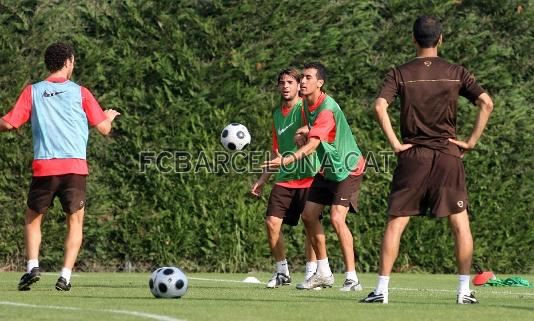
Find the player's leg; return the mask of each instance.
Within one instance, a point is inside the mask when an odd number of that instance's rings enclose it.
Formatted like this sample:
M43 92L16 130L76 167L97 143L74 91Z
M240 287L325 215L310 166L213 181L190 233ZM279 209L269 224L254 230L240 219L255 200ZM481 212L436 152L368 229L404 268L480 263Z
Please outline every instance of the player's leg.
M388 303L390 275L395 261L398 255L401 236L407 225L411 216L420 214L425 211L425 197L428 187L428 179L433 165L434 151L423 147L416 146L405 151L399 155L397 166L394 172L390 192L388 199L388 220L382 241L377 286L367 297L359 301L363 303Z
M355 271L355 261L353 237L351 232L346 223L346 217L350 207L339 205L331 205L331 221L333 228L337 235L342 252L345 266L345 280L341 289L343 291L358 291L362 289Z
M27 261L27 272L22 276L17 288L22 291L30 290L30 286L40 279L39 261L38 260L41 241L41 226L43 215L29 208L26 210L24 231L25 241L25 245Z
M478 303L471 291L469 283L470 281L470 272L472 264L473 248L473 241L467 211L466 209L460 213L450 215L449 220L452 231L455 238L455 252L459 277L459 281L457 303L462 304Z
M56 284L56 289L60 291L69 291L71 286L70 283L70 277L76 261L83 239L84 208L83 208L73 213L68 214L66 219L67 227L67 234L64 245L64 260L60 278Z
M30 290L30 286L40 279L40 272L38 259L42 235L41 232L41 225L44 214L52 203L57 187L57 179L53 176L47 176L45 177L33 177L29 189L27 203L28 207L25 216L25 221L24 232L27 263L27 272L21 278L18 285L18 289L22 291Z
M385 232L382 241L380 258L379 273L377 285L373 292L372 292L365 298L359 301L363 303L381 303L388 304L389 283L391 271L398 255L400 244L400 240L403 232L409 221L410 217L408 216L389 216Z
M272 254L276 262L282 261L286 259L285 254L285 250L284 239L282 229L282 225L283 219L275 216L268 216L265 218L265 222L267 233L269 246Z
M269 245L271 252L276 263L276 271L266 285L267 288L275 288L281 285L289 285L291 281L288 264L285 255L285 248L284 239L282 231L282 227L283 219L275 216L267 216L265 220Z
M432 215L439 217L448 217L451 229L455 239L455 253L457 261L459 284L457 294L457 303L462 304L469 304L478 303L470 289L470 273L472 261L473 247L473 242L467 209L468 205L467 191L465 173L464 167L461 159L447 154L436 152L435 161L430 179L432 183L429 193L429 199L432 205Z
M41 226L43 215L42 213L39 213L29 208L28 208L26 212L25 219L25 224L24 229L26 252L26 256L28 260L38 260L41 241L42 236L41 231Z
M324 205L307 200L305 208L302 214L302 218L306 229L306 233L311 242L314 251L317 259L317 270L314 275L303 283L299 284L298 289L314 289L320 287L331 287L334 282L334 278L330 269L327 256L324 230L320 220L320 216L324 208Z
M269 198L265 221L265 223L268 239L269 247L276 264L276 270L273 274L272 278L267 282L266 287L269 288L275 288L281 285L287 285L291 283L291 280L287 261L285 255L285 247L282 229L284 218L290 207L294 193L294 190L283 186L275 185L272 189Z
M331 223L337 235L343 256L345 268L345 279L340 291L361 291L362 287L357 276L355 268L355 260L353 236L351 231L346 223L347 216L349 210L356 213L360 186L362 181L363 175L355 176L350 175L341 182L331 183L330 189L333 194L331 209Z
M86 176L73 174L61 176L60 186L58 190L58 196L61 202L63 210L66 214L67 233L64 245L64 260L62 270L55 287L59 291L69 291L71 287L70 279L83 239L83 227L85 211L86 189Z
M325 205L307 201L304 210L302 214L302 219L306 230L306 234L310 241L313 249L318 260L322 260L327 258L324 229L321 222L319 218L321 213Z
M305 245L306 267L304 281L307 280L316 273L317 269L317 257L313 248L311 241L307 235L306 233L305 244Z
M382 241L380 259L379 271L379 275L384 276L390 276L393 266L397 258L399 252L400 242L401 237L403 232L405 228L409 222L410 216L390 216L388 220L384 235Z

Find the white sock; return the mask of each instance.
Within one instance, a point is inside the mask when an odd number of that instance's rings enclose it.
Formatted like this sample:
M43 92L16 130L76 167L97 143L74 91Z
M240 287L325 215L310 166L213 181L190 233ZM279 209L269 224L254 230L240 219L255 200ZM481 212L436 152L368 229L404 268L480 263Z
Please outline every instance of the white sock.
M306 280L308 279L316 273L317 269L317 261L308 261L307 263L306 261L305 279Z
M317 273L323 276L331 276L332 274L331 270L329 265L328 258L326 258L322 260L317 260Z
M345 272L345 279L350 279L356 281L357 284L358 282L359 281L355 271L347 271L349 272Z
M65 267L63 267L61 271L61 275L59 276L64 277L67 282L68 285L70 283L71 273L72 273L71 269L69 269Z
M378 283L376 288L375 290L375 294L388 293L388 289L390 277L388 276L381 276L379 275Z
M289 272L287 260L283 260L283 261L276 262L277 273L282 273L289 276Z
M39 267L39 263L38 259L32 259L27 261L27 272L30 273L33 268L38 267Z
M460 294L470 294L470 288L469 284L470 280L470 275L459 275L458 277L459 281L458 292Z

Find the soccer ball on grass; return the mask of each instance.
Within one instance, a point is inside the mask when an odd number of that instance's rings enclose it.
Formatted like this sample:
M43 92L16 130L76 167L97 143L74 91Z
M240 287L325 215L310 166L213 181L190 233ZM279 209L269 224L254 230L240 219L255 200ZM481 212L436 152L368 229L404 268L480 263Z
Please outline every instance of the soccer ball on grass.
M179 268L175 267L162 267L155 270L151 275L149 282L149 287L152 294L157 298L181 298L186 292L188 288L188 281L186 276Z

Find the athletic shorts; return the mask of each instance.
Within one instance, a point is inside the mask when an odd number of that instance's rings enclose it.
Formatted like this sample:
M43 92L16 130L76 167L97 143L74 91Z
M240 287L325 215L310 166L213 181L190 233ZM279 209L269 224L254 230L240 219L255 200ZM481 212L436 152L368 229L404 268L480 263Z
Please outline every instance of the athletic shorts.
M358 208L359 191L364 174L356 176L350 175L347 178L340 182L326 180L323 175L317 174L314 178L308 196L308 201L324 205L341 205L349 208L350 212L356 213Z
M28 195L27 206L32 210L40 214L45 213L52 205L55 195L59 198L64 212L68 214L74 213L81 209L85 206L86 198L86 175L67 174L65 175L46 176L38 177L33 177L31 183Z
M277 185L274 185L271 191L267 209L266 216L274 216L283 219L283 223L292 226L297 226L301 214L304 209L308 193L308 188L289 188Z
M391 185L391 190L388 200L388 214L394 216L404 216L427 215L435 217L444 217L464 211L468 208L468 201L464 167L461 159L426 147L416 146L401 153L398 158L398 163L394 173Z

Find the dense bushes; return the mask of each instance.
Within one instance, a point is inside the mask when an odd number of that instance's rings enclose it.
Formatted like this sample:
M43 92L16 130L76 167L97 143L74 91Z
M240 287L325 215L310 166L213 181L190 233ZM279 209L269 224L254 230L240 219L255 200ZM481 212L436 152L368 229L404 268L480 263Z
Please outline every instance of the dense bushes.
M384 163L378 153L389 149L370 108L387 70L415 55L410 41L413 18L426 11L443 19L445 30L441 55L472 70L494 99L496 109L476 150L465 157L476 246L475 260L499 272L528 272L534 270L533 163L532 147L534 132L531 117L534 82L533 41L533 8L518 1L360 1L270 2L250 1L117 1L105 2L7 1L0 5L0 54L1 114L7 112L25 84L37 81L46 75L41 57L47 44L57 40L73 42L77 54L75 80L91 89L104 107L113 107L123 112L110 139L91 134L89 154L91 172L84 244L78 263L79 269L146 269L152 265L177 264L191 270L244 271L269 268L271 263L263 225L263 217L268 189L260 202L247 196L256 174L200 172L196 174L159 173L153 165L140 172L139 152L173 150L205 153L210 161L221 148L218 142L219 131L230 121L245 123L253 135L252 150L268 150L270 137L270 110L279 103L273 82L279 68L319 59L330 69L326 90L341 104L365 154L372 153L381 167ZM24 265L22 224L31 166L31 139L29 125L17 131L1 135L0 218L0 266L11 269ZM376 271L388 189L394 158L387 172L368 169L362 190L360 213L348 219L355 237L359 271ZM455 271L452 239L445 220L414 219L404 236L397 269L448 272ZM43 227L42 266L57 269L61 263L65 219L58 205L48 213ZM286 232L289 256L294 266L303 264L303 230L299 226L294 233ZM459 132L462 137L469 135L477 110L462 99L459 117ZM342 260L335 236L326 221L329 256L336 270L342 269ZM398 102L391 109L398 114Z

